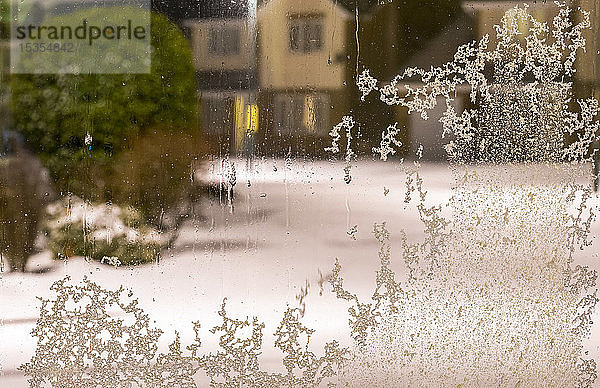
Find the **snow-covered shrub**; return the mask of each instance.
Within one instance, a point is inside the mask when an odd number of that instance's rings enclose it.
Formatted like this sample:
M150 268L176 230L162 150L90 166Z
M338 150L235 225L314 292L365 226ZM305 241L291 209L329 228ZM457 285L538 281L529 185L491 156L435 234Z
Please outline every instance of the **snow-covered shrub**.
M146 263L158 259L161 249L165 247L167 240L165 236L146 224L140 212L132 208L122 208L116 205L106 204L93 205L74 196L70 196L48 206L47 211L49 217L46 226L49 247L56 258L65 259L74 256L81 256L112 265L132 265Z

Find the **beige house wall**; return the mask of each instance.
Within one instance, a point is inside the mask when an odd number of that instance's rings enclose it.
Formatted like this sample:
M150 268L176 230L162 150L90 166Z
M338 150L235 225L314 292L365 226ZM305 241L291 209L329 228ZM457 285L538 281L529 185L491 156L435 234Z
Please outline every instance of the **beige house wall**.
M573 8L579 8L590 13L591 28L583 32L586 39L586 52L579 51L576 64L576 80L586 86L590 92L600 99L600 0L571 0L566 3ZM475 15L477 19L477 37L480 38L486 34L490 35L490 47L494 49L496 33L494 25L499 23L500 19L507 10L516 6L522 6L524 2L514 1L501 1L485 0L481 1L472 0L462 3L465 11ZM534 3L528 1L530 12L539 20L545 20L552 29L552 21L558 11L557 7L551 1Z
M259 60L259 83L261 88L270 89L295 89L299 88L320 89L338 89L343 87L345 76L346 57L347 24L351 15L331 0L272 0L259 8L258 13L258 41L260 55ZM290 23L293 17L299 15L317 15L323 18L323 46L320 51L309 53L294 52L290 49L289 36Z
M500 21L507 11L516 6L523 7L524 2L502 1L468 1L463 4L463 9L467 12L476 16L477 39L481 39L486 33L490 38L490 48L494 49L496 42L496 38L497 34L494 26L500 24ZM538 21L546 21L551 27L552 20L557 13L558 9L551 1L546 3L542 2L533 3L528 1L529 11ZM526 24L520 28L527 29Z
M591 30L586 31L585 36L587 42L587 46L586 52L580 52L576 66L577 70L577 79L585 83L595 84L596 93L596 97L600 98L598 94L598 89L600 86L600 0L579 0L579 6L590 13Z

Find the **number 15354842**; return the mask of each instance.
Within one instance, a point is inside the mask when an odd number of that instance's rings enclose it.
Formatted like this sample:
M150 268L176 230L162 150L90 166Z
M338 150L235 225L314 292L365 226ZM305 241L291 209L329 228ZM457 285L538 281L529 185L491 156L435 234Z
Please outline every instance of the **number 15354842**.
M21 43L19 46L21 52L28 53L37 53L52 52L59 53L57 52L71 53L75 53L74 44L72 43Z

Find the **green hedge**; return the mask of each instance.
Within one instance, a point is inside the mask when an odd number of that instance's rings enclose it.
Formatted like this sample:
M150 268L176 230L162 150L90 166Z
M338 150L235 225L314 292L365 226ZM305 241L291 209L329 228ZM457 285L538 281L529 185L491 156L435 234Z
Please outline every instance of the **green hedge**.
M105 199L101 183L105 180L103 168L109 166L116 155L128 148L133 139L145 134L151 128L166 126L197 130L197 98L195 88L195 76L191 51L181 31L164 16L152 14L151 19L152 69L151 74L25 75L12 76L12 107L16 129L24 134L28 146L41 157L43 163L49 170L60 191L74 193L88 200L96 201ZM93 139L89 148L85 142L87 132Z

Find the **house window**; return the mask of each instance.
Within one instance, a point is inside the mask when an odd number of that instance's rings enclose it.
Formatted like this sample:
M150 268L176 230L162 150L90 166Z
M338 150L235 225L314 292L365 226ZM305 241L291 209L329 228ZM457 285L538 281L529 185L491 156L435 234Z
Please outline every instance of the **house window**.
M298 17L291 20L289 30L289 36L290 50L294 52L309 53L320 51L323 47L323 22L321 17Z
M320 95L310 94L308 95L298 94L292 95L280 95L275 98L275 127L276 133L282 135L301 134L324 135L328 133L328 108L329 99L327 95L318 94Z
M240 32L239 28L232 26L221 26L217 27L215 26L210 28L209 37L209 54L215 56L230 56L239 54L240 50Z

